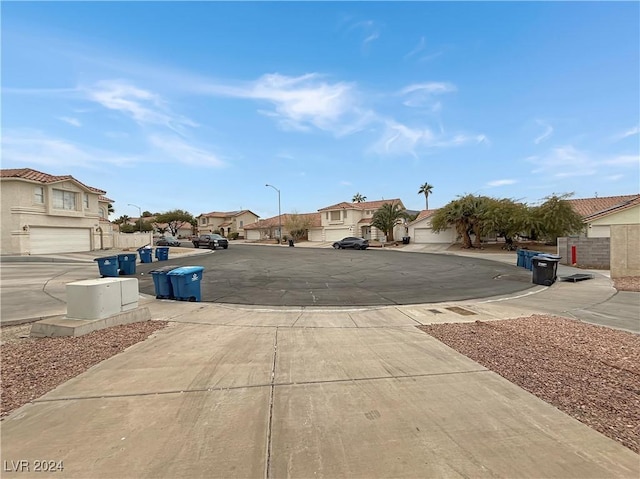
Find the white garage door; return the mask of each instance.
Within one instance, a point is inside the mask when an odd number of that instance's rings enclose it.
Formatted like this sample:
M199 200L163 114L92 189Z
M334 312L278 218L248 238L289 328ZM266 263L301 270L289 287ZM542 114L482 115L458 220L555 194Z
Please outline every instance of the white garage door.
M323 230L320 228L316 228L314 229L310 229L308 232L308 240L312 242L321 242L322 240L322 236Z
M30 232L31 254L57 253L91 251L90 229L86 228L53 228L31 227Z
M434 233L431 228L415 228L414 233L415 237L411 239L412 242L419 243L451 243L455 241L454 235L454 231L450 230L450 229L442 231L439 233Z
M335 241L340 240L346 237L354 236L349 230L348 228L341 228L339 229L325 229L325 241Z
M245 229L245 239L250 240L260 240L260 230L254 229Z

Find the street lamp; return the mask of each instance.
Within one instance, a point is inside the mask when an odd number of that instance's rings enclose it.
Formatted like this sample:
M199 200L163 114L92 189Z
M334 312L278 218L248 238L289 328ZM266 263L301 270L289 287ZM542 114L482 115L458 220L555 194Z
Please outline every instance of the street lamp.
M139 231L142 232L142 220L141 207L137 205L133 204L128 204L128 206L133 206L139 209Z
M279 226L278 235L278 242L280 245L281 241L282 234L281 215L281 211L280 194L280 190L274 186L269 184L265 184L266 187L270 187L277 191L278 195L278 222Z

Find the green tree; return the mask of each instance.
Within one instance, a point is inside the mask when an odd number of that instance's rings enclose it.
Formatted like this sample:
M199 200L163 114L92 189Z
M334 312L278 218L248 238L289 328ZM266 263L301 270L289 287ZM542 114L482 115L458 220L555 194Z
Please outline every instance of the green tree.
M146 210L142 212L142 217L148 217L153 216L151 212Z
M191 214L184 210L176 209L157 215L155 220L157 228L157 223L166 223L170 231L172 236L177 237L178 235L178 230L186 224L192 224L194 218Z
M113 205L114 204L109 203L108 206L107 211L108 215L109 215L115 212Z
M561 195L554 194L545 198L546 201L539 206L532 208L532 219L537 228L535 232L546 241L552 244L557 244L557 238L566 235L578 233L584 229L584 224L581 216L575 211L567 200L574 193L566 193Z
M435 186L431 185L427 182L425 182L420 188L418 192L418 194L424 194L425 196L426 208L424 209L429 209L428 202L429 195L431 194L434 187Z
M113 221L113 223L120 225L125 224L130 220L130 217L127 215L121 215L121 216Z
M367 197L362 195L359 192L355 194L352 199L352 202L356 203L360 203L366 201Z
M515 235L527 230L529 223L530 210L526 204L510 199L495 199L491 198L488 206L488 210L485 221L485 225L488 230L496 233L500 236L504 237L507 245L512 246Z
M293 214L287 215L285 219L284 226L285 230L287 230L292 238L297 241L307 235L308 230L312 225L313 221L310 215L299 214L294 212Z
M490 223L488 220L490 213L491 198L467 194L449 203L435 213L431 220L432 230L437 233L450 227L454 227L457 233L462 237L463 243L463 248L481 247L481 236L490 230ZM472 231L475 235L475 242L472 246L471 235Z
M402 223L408 216L405 210L398 204L384 203L374 214L371 223L371 225L382 231L389 241L394 241L393 232L395 226Z

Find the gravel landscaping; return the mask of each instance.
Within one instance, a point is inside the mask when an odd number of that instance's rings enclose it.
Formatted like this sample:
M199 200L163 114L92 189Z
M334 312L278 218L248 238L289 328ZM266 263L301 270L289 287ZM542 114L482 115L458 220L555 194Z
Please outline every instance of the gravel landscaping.
M628 332L611 329L561 317L535 315L509 320L468 323L441 324L421 326L422 330L463 354L596 430L640 454L640 336Z
M625 277L617 278L613 279L615 289L619 291L623 291L640 292L640 277L636 276Z
M17 326L3 327L1 331L1 349L0 354L2 370L0 388L0 417L4 417L12 411L54 389L59 385L87 370L91 367L123 351L130 346L146 339L156 331L167 326L167 321L146 321L99 330L80 337L29 338L30 324Z

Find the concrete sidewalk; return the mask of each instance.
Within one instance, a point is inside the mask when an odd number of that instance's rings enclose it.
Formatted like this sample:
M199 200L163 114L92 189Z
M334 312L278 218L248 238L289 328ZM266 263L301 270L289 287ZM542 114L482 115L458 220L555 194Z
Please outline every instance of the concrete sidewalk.
M54 477L106 478L175 477L265 478L280 477L530 477L535 478L638 477L640 468L637 455L415 328L433 319L435 307L341 309L332 311L311 311L307 308L269 309L155 301L150 304L154 318L172 320L170 327L69 381L6 418L2 428L2 460L8 462L30 457L64 462L64 471ZM475 316L459 316L469 322L492 314L479 310ZM32 471L18 477L42 477ZM14 476L5 470L3 477Z

